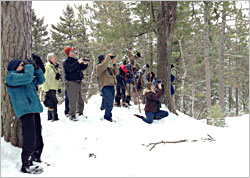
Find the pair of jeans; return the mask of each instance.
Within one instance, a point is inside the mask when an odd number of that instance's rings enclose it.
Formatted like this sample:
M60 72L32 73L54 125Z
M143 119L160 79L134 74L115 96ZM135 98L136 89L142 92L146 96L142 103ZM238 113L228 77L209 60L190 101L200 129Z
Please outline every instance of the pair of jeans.
M112 120L112 112L111 114L113 107L114 101L114 97L115 91L114 86L104 86L102 89L103 98L102 100L102 104L101 108L103 109L104 107L105 111L104 119L111 120Z
M168 112L167 111L159 110L159 111L155 113L151 112L145 112L146 116L146 118L142 118L143 121L149 124L152 124L154 119L157 120L159 120L163 118L168 116Z

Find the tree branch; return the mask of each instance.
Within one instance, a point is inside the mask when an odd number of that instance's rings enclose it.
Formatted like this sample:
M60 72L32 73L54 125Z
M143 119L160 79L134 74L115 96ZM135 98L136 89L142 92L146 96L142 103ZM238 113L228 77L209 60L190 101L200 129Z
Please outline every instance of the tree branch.
M149 151L150 151L155 148L158 144L164 144L164 145L168 143L170 143L174 144L179 143L188 142L188 139L183 139L185 140L170 141L162 141L154 143L149 143L148 145L142 144L142 145L147 147L152 146ZM192 140L189 142L199 142L197 141L209 142L216 141L213 137L208 134L206 135L210 138L202 138L199 140Z

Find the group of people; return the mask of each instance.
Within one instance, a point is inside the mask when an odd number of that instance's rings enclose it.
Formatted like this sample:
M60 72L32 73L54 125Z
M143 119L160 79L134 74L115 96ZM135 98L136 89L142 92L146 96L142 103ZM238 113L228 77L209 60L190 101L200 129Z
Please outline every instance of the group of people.
M41 124L40 113L44 111L37 93L37 86L42 84L42 90L45 94L44 104L48 109L48 120L55 121L59 121L57 107L58 101L56 93L62 93L61 82L62 78L58 68L57 58L54 53L47 54L47 61L44 66L42 62L37 56L33 54L31 59L19 60L12 59L9 63L7 69L8 73L6 77L6 84L8 93L15 113L22 123L22 131L23 143L21 156L22 162L21 171L25 173L38 173L39 167L32 162L41 162L41 156L43 148L43 140L41 132ZM135 93L136 88L141 96L145 96L145 113L146 117L135 115L140 118L145 122L150 124L155 120L161 119L168 116L168 112L160 109L160 98L164 93L164 87L157 79L154 73L150 71L146 76L147 83L145 85L142 77L149 65L146 65L141 68L136 64L136 59L142 56L138 52L128 63L125 59L119 66L116 62L116 56L111 54L98 56L97 73L98 84L102 97L102 103L100 109L105 110L104 117L105 120L112 122L112 112L113 106L129 106L132 97L134 100L134 104L137 104ZM82 96L82 81L84 77L83 70L87 69L89 60L83 58L77 59L75 53L75 48L68 46L64 49L66 57L63 63L65 82L65 113L71 121L76 121L79 117L83 115L84 103ZM115 87L116 89L116 97L115 94Z

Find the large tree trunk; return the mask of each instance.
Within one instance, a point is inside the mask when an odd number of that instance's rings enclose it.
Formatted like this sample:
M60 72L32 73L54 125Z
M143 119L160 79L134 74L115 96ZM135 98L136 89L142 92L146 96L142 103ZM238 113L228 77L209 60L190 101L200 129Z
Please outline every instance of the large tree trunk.
M236 109L236 116L238 116L239 112L239 85L238 80L237 76L236 78L237 74L235 74L235 80L236 84L235 89L235 95ZM236 62L236 66L235 66L237 70L238 66L238 60L236 57L236 61L234 62Z
M184 111L183 106L184 108L184 96L185 80L187 72L186 68L186 64L183 50L182 45L182 37L179 41L179 45L181 57L182 60L184 73L182 77L181 90L180 105L180 111L182 112Z
M158 56L157 75L158 79L162 79L162 81L165 86L165 92L162 100L164 104L166 104L170 111L171 112L176 112L173 107L174 105L171 101L171 75L170 77L171 69L171 63L172 45L172 41L174 33L174 26L176 19L176 10L177 2L175 1L162 1L160 2L159 2L157 19L157 23L156 27L157 31L157 52Z
M206 98L207 108L209 109L211 106L211 84L210 77L211 79L210 72L210 61L209 57L210 45L209 34L208 17L208 4L209 2L204 1L205 6L204 11L204 19L205 27L204 25L205 37L205 66L206 84Z
M1 94L1 118L2 124L1 126L2 132L1 136L8 142L10 142L15 146L22 147L21 124L20 120L16 118L12 108L5 84L5 78L7 74L7 66L10 60L15 59L22 59L31 57L31 27L32 23L31 12L32 1L1 1L1 28L2 26L1 35Z
M219 68L219 72L218 70L219 78L219 103L221 108L223 112L225 112L224 95L224 55L225 37L225 29L226 17L225 6L225 2L223 2L222 19L221 31L220 36L220 51Z
M229 109L231 112L233 99L232 94L232 85L230 85L229 90ZM232 66L231 65L232 61L230 57L229 62L229 71L230 71L229 75L229 79L232 79L232 71L231 73L232 69Z

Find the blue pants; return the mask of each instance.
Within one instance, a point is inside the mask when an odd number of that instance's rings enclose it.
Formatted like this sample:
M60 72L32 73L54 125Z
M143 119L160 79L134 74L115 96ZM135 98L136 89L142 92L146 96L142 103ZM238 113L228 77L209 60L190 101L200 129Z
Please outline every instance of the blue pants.
M104 105L105 111L104 119L111 120L112 120L112 114L111 112L113 108L114 101L114 97L115 91L114 86L104 86L102 89L103 98L102 100L102 104L101 108L103 108Z
M156 113L149 112L145 112L146 116L146 118L142 118L143 121L149 124L153 123L154 118L156 120L158 120L168 116L168 112L166 111L160 110Z
M66 90L65 91L65 112L64 110L65 115L69 113L69 101L68 96Z

